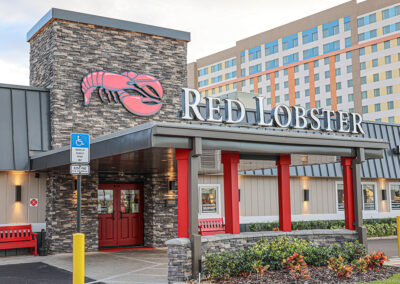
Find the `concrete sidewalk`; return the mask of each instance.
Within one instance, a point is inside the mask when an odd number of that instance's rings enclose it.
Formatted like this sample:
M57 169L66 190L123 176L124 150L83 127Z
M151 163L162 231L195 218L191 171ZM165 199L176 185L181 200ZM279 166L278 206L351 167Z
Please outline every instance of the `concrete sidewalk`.
M168 265L167 249L155 249L153 250L141 250L110 252L103 252L87 253L85 261L85 275L93 280L86 283L167 283ZM59 254L55 255L42 257L26 256L20 256L0 258L0 266L7 265L37 263L39 262L50 265L68 272L72 272L72 254ZM17 268L21 270L21 276L23 270L29 269L33 265ZM34 272L26 274L33 276ZM61 277L67 277L65 272ZM2 277L8 276L3 273Z

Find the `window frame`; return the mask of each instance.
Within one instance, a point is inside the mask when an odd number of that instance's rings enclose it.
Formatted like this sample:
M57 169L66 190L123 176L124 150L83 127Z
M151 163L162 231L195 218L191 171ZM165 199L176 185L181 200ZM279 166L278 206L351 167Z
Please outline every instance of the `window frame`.
M363 214L368 212L371 213L377 213L379 212L378 207L377 185L377 182L373 182L366 181L362 182L361 183L361 188L362 206L362 210ZM366 210L364 209L365 205L364 202L363 185L365 185L366 184L373 184L374 188L374 204L375 210ZM336 209L336 213L339 214L344 214L344 208L343 211L339 211L339 207L338 198L339 200L338 191L338 185L341 184L343 185L343 181L335 181L335 185ZM344 191L344 186L343 189Z
M221 185L219 184L198 184L199 203L198 212L198 218L202 219L217 218L222 218L221 197ZM211 187L215 187L216 189L216 213L203 213L202 210L202 189L205 188L209 188Z
M391 213L393 209L394 213L395 212L400 212L400 208L398 209L394 209L392 208L392 204L391 189L391 185L400 185L400 182L389 182L388 185L389 186L388 190L390 206L389 205L390 211Z

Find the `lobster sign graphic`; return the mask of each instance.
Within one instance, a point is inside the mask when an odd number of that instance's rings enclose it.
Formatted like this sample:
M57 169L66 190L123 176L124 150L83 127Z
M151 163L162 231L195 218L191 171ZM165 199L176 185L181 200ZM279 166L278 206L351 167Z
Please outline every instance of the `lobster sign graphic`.
M161 109L162 105L163 89L158 79L150 75L142 74L138 74L134 72L124 72L120 74L104 71L100 71L98 72L93 72L84 77L82 84L82 90L84 97L84 105L86 106L90 104L92 94L98 87L99 89L98 93L102 102L104 102L103 96L107 95L109 103L113 100L116 104L119 100L126 109L133 114L141 116L150 116L155 114Z

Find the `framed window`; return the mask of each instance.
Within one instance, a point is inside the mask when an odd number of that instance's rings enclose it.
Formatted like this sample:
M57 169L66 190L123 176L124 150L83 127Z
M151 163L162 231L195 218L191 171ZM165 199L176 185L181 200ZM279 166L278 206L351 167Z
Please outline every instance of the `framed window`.
M362 182L361 185L363 193L362 195L363 197L363 210L366 211L377 211L376 189L376 183L366 182ZM345 211L344 210L344 187L342 182L336 182L337 212ZM399 200L399 206L400 204L400 198ZM399 190L400 192L400 188L399 186ZM400 210L400 205L399 208Z
M220 192L221 192L219 184L199 184L199 218L217 218L221 217L221 203Z

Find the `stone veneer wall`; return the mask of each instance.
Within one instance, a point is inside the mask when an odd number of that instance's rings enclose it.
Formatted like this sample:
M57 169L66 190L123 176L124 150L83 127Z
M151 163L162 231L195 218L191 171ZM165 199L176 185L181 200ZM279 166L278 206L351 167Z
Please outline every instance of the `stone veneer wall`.
M90 133L91 137L101 136L151 121L178 121L177 114L180 104L179 88L186 85L186 64L187 42L173 39L98 26L55 19L50 22L30 40L30 85L50 88L51 147L58 148L68 144L70 132ZM82 79L89 73L96 71L108 71L116 73L131 71L141 74L151 74L160 79L164 93L162 110L152 117L141 117L132 115L119 103L101 102L97 91L93 93L90 105L85 108L81 86ZM50 253L71 251L71 240L75 227L76 205L73 198L75 193L71 176L53 170L47 181L47 200L46 211L47 245ZM145 245L163 247L166 240L177 236L176 208L165 208L161 190L168 186L164 176L146 176L143 180L145 187L145 231ZM86 234L86 245L88 251L97 249L98 238L97 233L97 177L91 176L90 190L83 190L82 226ZM120 178L116 175L112 182L119 182Z
M256 242L263 239L271 239L280 236L287 236L310 240L314 241L315 244L325 246L335 243L342 244L346 241L357 241L357 236L356 232L344 229L336 229L332 230L308 230L289 232L250 232L233 235L229 234L205 236L202 237L202 261L205 262L205 255L209 253L219 253L223 251L232 252L247 248ZM168 280L170 283L182 281L188 281L191 277L191 249L190 240L186 238L178 238L167 241L169 262L168 267Z
M72 176L68 174L62 175L54 172L50 172L47 179L46 206L46 242L47 252L51 254L65 252L72 252L72 236L76 231L76 196L77 192L74 187L74 181ZM86 251L97 251L98 245L98 236L97 197L98 179L96 174L82 177L81 215L81 229L85 236L85 245Z

